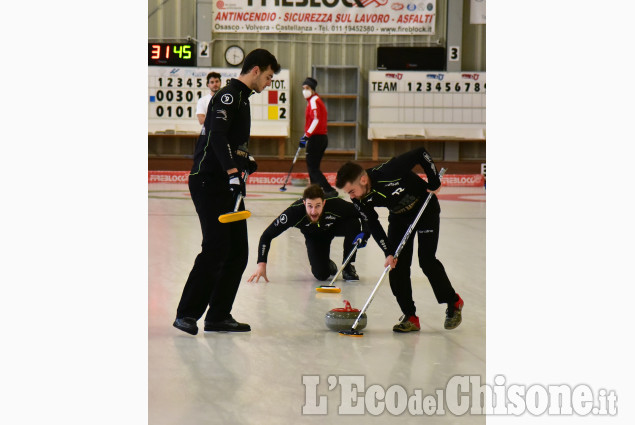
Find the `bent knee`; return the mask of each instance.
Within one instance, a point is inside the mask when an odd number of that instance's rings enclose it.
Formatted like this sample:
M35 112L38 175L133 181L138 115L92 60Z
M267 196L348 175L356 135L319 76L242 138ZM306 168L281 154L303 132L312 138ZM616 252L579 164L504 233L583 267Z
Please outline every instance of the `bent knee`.
M324 273L319 273L313 272L314 277L318 280L319 280L323 281L328 279L330 275L328 272Z

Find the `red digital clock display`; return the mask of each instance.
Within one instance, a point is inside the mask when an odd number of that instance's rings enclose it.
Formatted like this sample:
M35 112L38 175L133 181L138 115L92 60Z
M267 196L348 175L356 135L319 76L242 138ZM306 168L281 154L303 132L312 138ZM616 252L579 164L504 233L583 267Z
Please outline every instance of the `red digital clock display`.
M196 44L192 43L148 43L148 65L153 66L190 66L194 67L197 65L196 54Z

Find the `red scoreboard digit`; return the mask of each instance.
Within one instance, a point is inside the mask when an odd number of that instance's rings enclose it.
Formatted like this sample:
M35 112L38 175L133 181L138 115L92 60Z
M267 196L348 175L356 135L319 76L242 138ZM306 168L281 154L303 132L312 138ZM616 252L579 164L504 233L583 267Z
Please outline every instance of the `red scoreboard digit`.
M196 44L192 43L148 43L148 66L181 66L196 67L197 63Z

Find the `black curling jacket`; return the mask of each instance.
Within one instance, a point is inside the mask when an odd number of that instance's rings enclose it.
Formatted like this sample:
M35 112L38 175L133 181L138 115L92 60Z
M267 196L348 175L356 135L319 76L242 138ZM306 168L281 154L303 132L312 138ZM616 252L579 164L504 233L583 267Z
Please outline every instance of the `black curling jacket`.
M375 207L386 207L389 211L389 221L397 219L402 220L413 221L428 195L427 189L434 190L438 189L441 184L434 162L428 153L424 148L418 148L390 160L378 166L366 170L370 181L370 192L360 199L353 199L352 201L362 218L362 222L368 226L373 236L386 256L394 254L397 247L394 242L390 243L375 211ZM433 195L423 214L427 216L437 215L441 212L437 197ZM421 165L428 179L428 183L412 171L417 164Z
M193 166L190 175L203 174L211 174L227 179L227 170L234 168L245 169L245 154L248 150L251 122L249 97L253 91L238 79L231 79L227 85L219 90L210 101L204 124L195 148ZM236 154L242 152L242 157Z
M312 223L306 213L306 209L302 199L299 199L293 203L276 218L265 230L261 236L258 248L258 263L267 261L268 254L270 247L271 241L288 229L294 227L298 228L306 238L319 237L333 237L334 226L348 220L353 220L360 226L357 228L366 233L366 240L370 235L369 231L362 223L360 224L359 216L353 204L337 197L325 199L323 211L317 223Z

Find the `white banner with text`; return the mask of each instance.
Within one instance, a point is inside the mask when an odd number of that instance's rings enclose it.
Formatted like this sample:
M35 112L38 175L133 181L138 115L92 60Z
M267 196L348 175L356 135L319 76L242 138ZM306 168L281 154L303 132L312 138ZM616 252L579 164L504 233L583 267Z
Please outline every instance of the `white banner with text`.
M213 31L221 33L297 33L320 34L430 35L435 33L436 0L219 0L213 3Z

